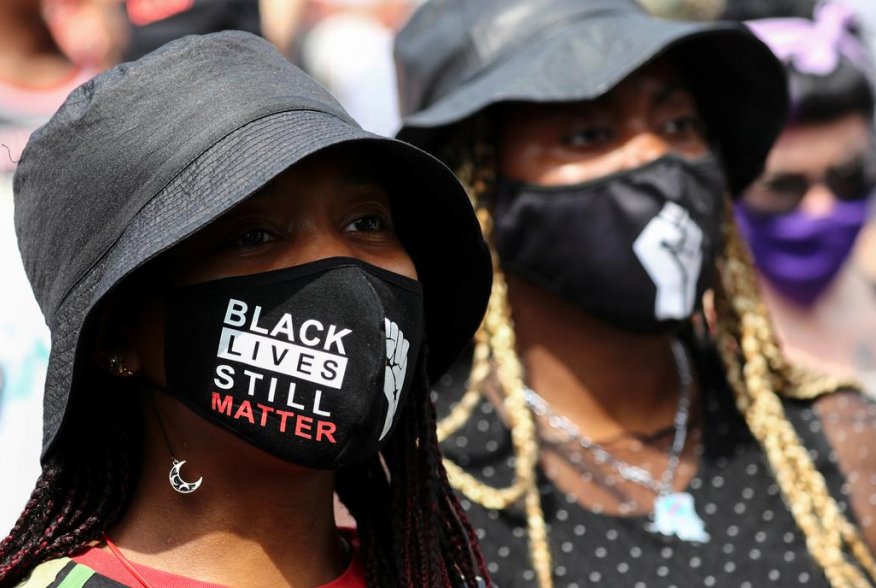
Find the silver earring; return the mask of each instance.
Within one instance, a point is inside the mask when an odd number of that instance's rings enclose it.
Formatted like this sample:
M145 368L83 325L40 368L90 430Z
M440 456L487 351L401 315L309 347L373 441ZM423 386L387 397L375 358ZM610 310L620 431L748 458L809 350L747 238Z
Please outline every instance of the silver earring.
M115 376L120 377L129 377L135 374L134 372L126 367L122 358L119 354L115 353L108 358L110 372Z
M169 479L171 487L177 492L183 494L189 494L195 492L201 485L203 481L203 476L193 482L186 482L181 476L180 470L187 461L180 461L172 457L172 461L173 465L169 474Z
M201 485L203 481L203 476L193 482L188 482L181 477L181 468L186 462L185 460L181 461L176 459L170 445L168 437L154 399L150 394L149 396L161 434L172 460L172 466L170 470L168 478L171 486L175 491L181 494L190 494L196 491Z

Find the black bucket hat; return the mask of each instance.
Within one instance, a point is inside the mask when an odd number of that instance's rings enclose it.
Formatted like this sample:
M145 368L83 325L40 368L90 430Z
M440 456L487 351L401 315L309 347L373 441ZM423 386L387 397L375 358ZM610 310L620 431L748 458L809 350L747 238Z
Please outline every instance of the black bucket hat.
M786 120L787 94L784 70L768 48L742 25L727 22L709 23L676 22L652 17L633 0L430 0L420 7L396 37L395 52L404 125L398 137L430 150L434 149L446 128L496 103L518 101L544 103L595 100L643 65L670 51L684 72L723 159L732 193L739 194L760 172L772 144Z
M289 166L314 153L336 145L359 145L380 176L392 178L391 202L399 236L415 264L424 290L429 376L438 377L466 347L483 317L491 285L491 261L476 219L463 189L445 165L415 147L363 131L324 88L284 59L269 43L249 33L228 32L183 38L135 62L122 64L77 88L48 123L33 134L21 158L14 180L16 233L27 273L51 332L52 342L44 399L44 459L57 440L72 397L87 394L84 362L91 360L82 342L94 308L114 287L149 260L182 241L260 189Z

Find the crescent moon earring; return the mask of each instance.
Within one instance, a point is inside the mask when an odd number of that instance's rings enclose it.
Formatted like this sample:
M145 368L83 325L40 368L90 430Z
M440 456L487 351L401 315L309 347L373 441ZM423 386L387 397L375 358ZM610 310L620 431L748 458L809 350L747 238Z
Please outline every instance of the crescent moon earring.
M169 474L169 480L172 488L179 493L184 494L189 494L195 492L201 485L203 481L203 476L194 482L186 482L181 476L180 470L186 461L180 461L172 457L172 461L173 465Z
M167 434L154 399L150 393L150 398L159 428L171 458L172 464L168 477L171 487L177 492L181 494L190 494L196 491L201 485L203 481L203 476L193 482L189 482L182 478L181 474L181 470L186 461L176 459L170 445Z

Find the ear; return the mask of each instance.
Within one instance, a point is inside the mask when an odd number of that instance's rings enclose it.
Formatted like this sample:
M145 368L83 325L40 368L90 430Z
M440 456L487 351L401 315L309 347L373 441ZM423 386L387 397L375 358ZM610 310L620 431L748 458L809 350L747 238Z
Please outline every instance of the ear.
M129 377L140 372L142 368L142 361L137 352L131 344L131 327L122 317L120 300L118 296L110 295L96 310L93 339L92 361L101 369L116 377Z

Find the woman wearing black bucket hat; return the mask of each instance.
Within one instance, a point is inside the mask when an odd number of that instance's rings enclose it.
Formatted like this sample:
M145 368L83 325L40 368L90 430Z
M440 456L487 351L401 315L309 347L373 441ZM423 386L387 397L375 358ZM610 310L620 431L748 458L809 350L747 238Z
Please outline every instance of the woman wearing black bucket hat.
M442 469L426 379L439 376L471 339L486 307L491 279L489 255L467 198L452 173L430 156L410 146L363 132L329 94L255 35L231 32L179 40L133 63L121 65L78 88L47 125L34 134L19 163L15 183L17 232L26 269L53 336L45 399L43 473L21 518L0 547L0 585L51 586L480 586L485 575L476 542ZM357 520L357 532L338 532L333 516L333 490Z
M472 360L445 377L437 398L458 400L439 424L451 477L478 532L491 576L499 586L735 586L796 585L867 586L876 578L876 566L854 518L874 545L872 494L868 484L853 484L876 473L866 454L843 442L842 429L858 426L876 436L873 410L853 389L834 393L843 383L805 373L785 361L760 300L751 264L727 207L757 174L784 121L787 97L782 69L764 45L740 25L680 23L650 17L632 0L428 0L396 38L396 55L405 124L399 136L441 156L465 183L496 256L493 291L486 318L475 339ZM703 294L714 291L714 310L702 311Z

